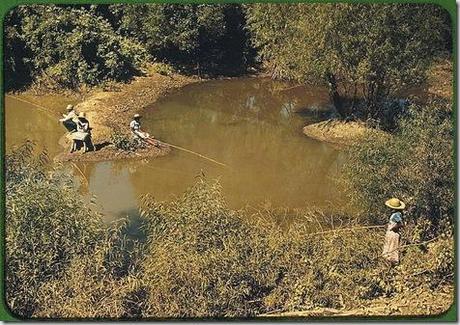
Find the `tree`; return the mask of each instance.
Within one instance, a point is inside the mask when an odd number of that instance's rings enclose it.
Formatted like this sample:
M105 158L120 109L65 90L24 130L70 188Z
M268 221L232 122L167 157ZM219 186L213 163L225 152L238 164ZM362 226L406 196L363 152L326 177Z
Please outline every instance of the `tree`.
M247 33L244 29L244 16L240 5L232 4L213 5L205 4L148 4L144 5L111 5L112 12L120 18L119 33L125 36L134 38L146 46L150 54L159 59L200 72L201 71L222 73L230 70L237 73L244 69L250 54Z
M93 86L108 80L125 80L136 74L146 57L146 52L142 45L135 41L116 34L106 19L96 14L96 7L87 8L75 6L39 5L17 7L11 15L21 17L15 26L17 31L10 38L7 34L6 43L11 45L7 47L7 58L13 57L15 62L30 65L30 73L33 80L44 83L49 87L64 88L76 88L84 84ZM19 54L17 48L21 43L28 50L24 53ZM11 71L14 62L10 59L7 63L7 71ZM12 30L10 25L7 30Z
M328 84L333 102L342 117L360 113L358 99L363 98L364 116L379 119L384 103L400 89L423 80L428 64L434 55L445 48L445 34L448 12L435 5L391 4L255 4L246 7L248 25L253 34L254 43L273 76L295 80L299 82L319 82Z

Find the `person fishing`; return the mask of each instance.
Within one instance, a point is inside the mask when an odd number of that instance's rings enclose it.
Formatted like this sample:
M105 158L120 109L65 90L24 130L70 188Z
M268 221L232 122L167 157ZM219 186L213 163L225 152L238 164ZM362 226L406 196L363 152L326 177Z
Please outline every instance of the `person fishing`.
M405 208L405 203L396 198L391 198L385 202L385 205L391 209L391 213L388 224L384 243L382 257L386 259L393 266L399 264L400 258L399 259L400 236L400 230L403 226L403 217L402 212Z
M147 143L151 145L158 146L158 142L154 140L154 137L149 135L147 132L142 131L141 126L141 115L137 114L133 115L133 119L130 123L130 128L134 138Z
M82 111L78 116L76 121L77 131L72 133L71 137L72 139L71 153L75 151L79 148L79 145L83 147L85 153L89 151L94 149L91 136L91 130L89 122L86 117L86 114Z
M77 120L78 116L76 110L75 112L74 106L69 104L66 108L67 114L63 114L63 118L59 120L59 121L63 123L64 127L68 130L68 132L72 133L77 131Z

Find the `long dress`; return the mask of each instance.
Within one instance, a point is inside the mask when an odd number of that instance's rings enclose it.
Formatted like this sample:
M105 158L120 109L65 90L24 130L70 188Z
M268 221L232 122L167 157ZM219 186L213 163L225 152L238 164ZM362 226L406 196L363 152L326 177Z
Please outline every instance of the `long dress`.
M387 231L385 235L385 239L382 256L387 260L393 264L399 264L399 251L400 235L398 231L397 223L390 222L387 228Z

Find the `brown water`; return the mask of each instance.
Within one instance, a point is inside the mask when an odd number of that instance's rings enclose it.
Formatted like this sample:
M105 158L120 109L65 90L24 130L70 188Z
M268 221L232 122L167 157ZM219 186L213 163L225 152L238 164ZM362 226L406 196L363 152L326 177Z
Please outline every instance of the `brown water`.
M338 201L341 196L333 181L338 169L340 153L328 145L308 138L302 134L302 127L319 119L318 115L332 108L326 90L318 88L294 87L288 84L259 78L249 79L214 81L188 86L168 96L144 112L143 128L161 140L198 152L226 164L226 168L185 152L174 150L168 156L152 159L77 164L88 180L89 186L81 190L89 197L95 197L99 209L111 218L131 214L136 208L139 196L149 193L159 200L167 200L181 193L194 183L196 177L203 174L212 179L219 178L230 207L238 208L247 205L269 204L273 207L300 208L313 205L323 207ZM6 138L7 148L27 137L47 147L50 152L59 151L58 138L64 133L62 127L48 115L18 101L6 99ZM25 117L30 122L23 128Z

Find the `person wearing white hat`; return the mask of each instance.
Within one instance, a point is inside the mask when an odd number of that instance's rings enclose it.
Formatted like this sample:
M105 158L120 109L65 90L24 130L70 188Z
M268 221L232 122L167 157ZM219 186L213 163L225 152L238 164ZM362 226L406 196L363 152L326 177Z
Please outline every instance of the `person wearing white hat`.
M154 137L149 135L148 133L141 130L141 124L140 120L142 115L136 114L133 117L133 119L130 123L130 128L132 133L136 140L137 139L147 142L149 144L153 145L157 145L157 141L153 140Z
M66 108L67 114L63 114L63 118L59 120L59 121L63 123L64 127L70 132L76 132L77 130L77 120L78 116L76 110L75 112L74 106L69 104Z
M382 256L389 262L393 265L399 264L399 256L400 234L400 230L403 226L403 217L402 212L405 208L405 203L396 198L391 198L385 202L385 205L391 209L392 211L387 228L383 250Z

